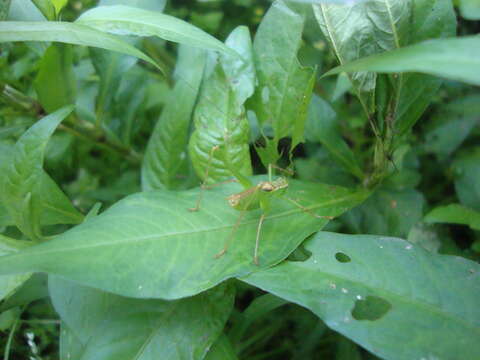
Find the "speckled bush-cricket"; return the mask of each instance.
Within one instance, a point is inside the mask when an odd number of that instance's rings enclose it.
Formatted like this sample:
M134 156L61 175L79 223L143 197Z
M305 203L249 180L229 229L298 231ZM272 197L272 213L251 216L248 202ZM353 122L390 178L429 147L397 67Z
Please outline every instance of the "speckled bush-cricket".
M271 208L271 200L275 197L279 197L288 201L309 214L317 218L333 219L331 216L320 216L311 212L311 211L294 200L285 195L289 185L287 178L284 176L273 178L273 168L289 173L289 171L280 168L275 165L271 164L268 167L268 181L262 181L255 185L246 177L230 168L236 179L226 181L238 181L245 189L241 192L233 194L227 197L228 204L233 208L242 212L239 216L232 230L231 234L226 240L223 249L214 257L219 258L226 253L230 242L247 211L261 209L262 213L258 222L254 252L253 261L256 265L259 265L258 257L261 229L266 216ZM199 211L204 192L209 186L206 185L210 165L213 154L220 147L216 146L210 152L210 156L205 175L205 179L202 184L199 196L195 207L188 210Z

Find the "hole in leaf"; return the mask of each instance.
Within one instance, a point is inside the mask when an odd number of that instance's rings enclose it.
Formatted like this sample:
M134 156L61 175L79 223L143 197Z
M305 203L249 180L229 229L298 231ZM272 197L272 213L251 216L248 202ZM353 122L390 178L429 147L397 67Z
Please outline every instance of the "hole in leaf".
M381 318L391 309L392 305L387 301L379 297L373 296L368 296L364 299L355 301L355 306L351 313L354 319L359 320L368 320L372 321L377 320Z
M336 260L342 263L346 263L351 261L351 258L347 255L345 253L339 252L335 254L335 256Z

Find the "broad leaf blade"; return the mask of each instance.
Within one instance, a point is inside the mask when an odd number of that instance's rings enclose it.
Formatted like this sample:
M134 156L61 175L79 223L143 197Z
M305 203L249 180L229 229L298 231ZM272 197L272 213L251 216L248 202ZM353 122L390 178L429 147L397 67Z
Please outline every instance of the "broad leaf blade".
M477 179L480 179L480 147L476 146L473 151L463 154L456 159L452 166L453 170L456 194L459 199L461 204L480 212L480 181Z
M233 306L234 294L233 287L222 285L194 297L175 301L126 298L83 286L55 277L50 277L49 282L50 294L54 307L71 332L81 345L81 360L108 359L132 359L145 360L168 359L202 359L215 341L220 335Z
M11 0L0 0L0 21L4 21L7 17L9 13Z
M233 176L239 177L252 175L249 147L249 138L250 130L244 107L245 100L251 95L255 76L252 63L252 47L249 33L242 27L238 27L232 32L227 40L228 46L232 46L240 54L240 58L234 58L230 56L221 56L219 65L212 56L206 69L211 69L203 83L194 115L195 130L192 135L189 142L189 153L198 176L204 180L208 169L209 181L220 181ZM219 147L215 152L214 147Z
M102 48L108 50L126 54L147 61L157 68L161 70L156 62L139 50L117 37L99 31L87 26L72 23L62 22L27 22L8 21L4 22L0 22L0 42L36 41L43 42L57 42Z
M34 85L39 101L44 109L49 113L53 112L64 106L75 103L76 93L76 86L75 75L73 71L73 53L72 49L69 45L57 44L52 44L46 51L40 61L38 74L34 82Z
M292 142L290 151L303 140L305 121L315 79L315 69L301 66L297 58L297 53L302 41L302 34L305 18L301 15L296 13L287 6L284 1L276 1L271 7L263 19L255 36L254 45L255 64L257 71L258 80L255 93L250 104L260 125L265 128L270 126L273 130L273 141L267 141L266 149L257 148L264 164L275 163L280 156L277 149L278 141L283 137L292 137ZM264 128L265 135L272 135L267 132Z
M161 12L164 10L167 0L100 0L97 6L102 6L125 5L140 8L146 10Z
M15 223L26 235L32 238L36 238L40 235L37 227L41 224L80 223L83 217L73 206L68 199L48 175L43 170L43 160L45 148L51 135L60 122L72 112L73 106L61 109L44 118L31 127L17 142L12 153L12 158L2 166L3 176L0 182L1 196L4 204Z
M144 190L161 189L175 189L179 184L178 177L182 168L186 167L187 160L186 155L188 139L188 132L194 107L202 78L206 59L204 51L186 46L180 46L176 72L178 76L176 83L170 94L169 99L150 137L142 165L142 186Z
M427 41L400 49L383 53L358 60L335 68L326 73L325 76L336 74L343 72L366 71L372 71L383 73L420 72L434 75L464 82L475 85L480 85L480 76L478 69L480 66L480 38L476 37L462 37L464 38L444 39L437 39Z
M463 258L433 254L417 246L400 239L375 236L348 235L320 232L304 246L313 254L306 262L286 262L270 269L253 274L243 279L250 284L308 308L325 321L329 327L343 334L378 356L389 359L453 358L472 359L480 357L480 309L478 305L480 265Z
M112 116L115 109L114 102L115 96L117 95L123 75L135 64L137 59L123 54L111 52L96 48L90 48L90 58L97 74L100 78L99 85L98 94L96 98L96 121L97 125L102 125L109 122L108 121Z
M28 274L22 274L8 275L0 276L0 301L1 301L8 297L28 279L32 275L27 273ZM14 253L25 247L25 242L17 241L4 236L0 234L0 256L3 256Z
M410 22L412 7L412 0L398 1L377 0L347 4L321 4L313 5L314 12L321 29L331 46L341 65L366 56L404 46L408 41L410 30ZM349 76L357 95L368 114L374 113L375 105L374 101L376 82L376 75L371 73L357 72Z
M260 266L253 265L252 257L261 210L249 211L239 220L240 213L229 206L225 197L242 189L238 184L230 184L206 191L201 209L197 212L191 212L187 209L194 206L199 194L199 189L181 192L156 191L140 193L125 198L101 214L45 243L30 248L16 255L0 257L0 275L34 270L57 274L80 283L122 295L143 298L155 298L174 299L193 295L212 287L226 279L247 274L277 263L288 256L307 236L317 231L327 223L327 219L318 219L281 198L272 201L272 209L266 218L261 231L260 252ZM369 194L363 191L353 191L338 187L292 181L286 194L319 215L337 216L363 201ZM218 260L214 258L231 238L230 250Z
M344 219L352 232L362 234L370 234L392 236L406 237L413 226L422 219L425 200L423 194L414 189L407 189L397 190L385 188L380 188L364 203L345 214Z
M319 142L327 148L334 158L352 174L359 179L363 179L363 173L360 166L357 161L354 154L340 134L336 113L328 103L317 95L314 95L309 108L308 116L305 133L307 140Z
M220 41L196 27L180 19L160 13L122 5L110 6L97 7L90 10L81 15L76 21L77 23L91 26L100 30L120 35L157 36L163 39L193 46L224 52L233 56L237 56L235 52L227 47Z
M470 226L473 230L480 230L480 212L471 209L466 207L459 204L451 204L449 205L436 207L427 214L424 219L426 222L441 223L446 223L461 224Z

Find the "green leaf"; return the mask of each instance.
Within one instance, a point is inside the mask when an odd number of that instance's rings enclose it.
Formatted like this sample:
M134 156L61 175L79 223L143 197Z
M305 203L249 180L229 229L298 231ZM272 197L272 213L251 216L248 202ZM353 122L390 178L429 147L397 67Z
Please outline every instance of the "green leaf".
M271 126L273 130L273 141L267 140L266 149L257 148L264 164L275 163L280 156L277 149L278 141L284 137L291 137L292 141L290 151L303 140L306 117L315 79L315 69L301 66L297 58L297 53L302 41L302 34L305 18L301 15L296 13L282 1L276 1L271 7L263 19L255 36L254 45L255 64L258 79L255 93L250 104L260 125L264 127ZM268 129L264 129L264 135L269 135Z
M327 72L324 76L336 74L343 72L366 71L373 71L381 73L419 72L434 75L475 85L480 85L480 73L477 71L480 65L480 38L474 36L448 39L438 39L426 41L400 49L379 54L354 61L335 68Z
M441 157L446 157L452 154L462 143L479 122L478 115L480 112L480 96L475 94L463 97L444 105L439 106L438 109L427 125L425 133L424 149L429 152L432 152Z
M330 4L314 5L315 13L323 32L330 42L343 68L355 60L386 51L402 48L410 44L437 37L455 36L455 15L451 2L442 0L411 0L396 2L382 0L343 5ZM380 78L368 69L357 69L349 76L366 113L370 116L376 111L381 124L386 119L391 118L400 135L410 129L422 114L440 85L440 80L420 74L407 74L390 76L385 88L377 89L383 96L387 95L386 104L376 99L374 90L381 85Z
M49 0L32 0L32 1L35 5L47 19L51 21L55 20L55 8L53 4L53 1Z
M61 321L60 324L59 352L60 360L79 359L81 358L83 351L83 344L75 334L68 326L65 321Z
M10 11L7 19L11 21L46 21L46 20L42 13L38 9L32 2L31 0L13 0L11 2Z
M161 12L164 10L166 4L166 0L100 0L98 6L126 5L139 8L146 10Z
M5 21L9 13L10 8L11 0L0 0L0 21Z
M310 309L332 329L348 337L379 357L389 359L449 358L475 359L480 357L480 309L478 305L480 264L458 257L433 254L401 239L376 236L348 235L320 232L304 245L313 255L305 262L285 262L273 268L252 274L241 280Z
M216 64L217 60L210 56L207 67L210 71L203 83L194 115L195 130L191 136L189 143L189 152L193 166L198 176L205 181L207 168L210 182L220 181L233 176L250 176L252 172L248 140L250 132L249 123L246 117L244 102L252 93L254 78L251 49L252 49L251 40L247 29L238 26L230 35L226 42L229 46L233 46L237 53L241 54L239 58L234 58L227 55L220 58L220 63ZM219 147L215 152L214 147Z
M480 20L480 2L477 0L458 0L460 12L463 18L470 20Z
M331 46L341 65L366 56L403 46L407 43L410 33L410 21L412 9L412 0L392 2L385 0L346 4L319 4L313 5L314 12L321 29ZM355 73L349 76L357 95L368 113L373 113L375 107L374 101L376 82L376 75L371 73Z
M461 204L480 212L480 182L477 180L480 179L480 147L476 146L473 151L464 154L456 159L452 166L454 175L455 189Z
M395 190L384 188L378 190L363 204L345 214L344 219L353 232L361 234L371 234L393 236L406 237L412 227L416 223L422 219L425 202L424 195L413 189Z
M425 216L424 221L432 223L449 223L466 225L470 226L474 230L480 230L480 212L471 209L466 207L459 204L449 204L451 205L441 206L437 207L432 210Z
M233 56L237 56L237 54L226 46L220 41L196 27L180 19L160 13L122 5L104 6L94 8L82 14L75 23L87 25L106 32L121 35L152 36L157 36L163 39L188 45L224 52Z
M64 106L75 103L76 95L76 86L75 75L73 69L73 53L72 49L69 45L59 44L52 44L47 50L40 61L38 74L34 82L34 86L40 103L45 110L49 113L53 112Z
M229 206L225 197L241 190L241 185L230 183L205 192L201 210L194 212L188 211L196 203L200 189L173 192L165 191L154 191L134 194L120 201L98 216L69 230L53 239L12 256L0 257L0 274L9 274L34 270L56 274L76 282L126 296L145 298L177 299L202 292L229 278L243 275L266 268L283 260L309 235L323 227L329 220L316 218L282 198L275 199L262 227L260 243L260 267L253 264L253 251L261 210L247 211L239 221L240 212ZM362 202L369 194L364 191L355 191L319 184L291 181L287 195L318 215L338 216L349 208ZM229 251L219 259L213 257L223 249L226 240L231 240Z
M107 122L109 118L113 117L114 108L113 104L115 97L118 93L122 77L136 62L137 59L117 53L106 51L101 49L91 48L90 51L90 58L97 74L100 78L98 93L96 100L96 121L97 125Z
M235 350L232 345L229 339L226 335L222 334L213 345L207 354L205 358L207 360L238 360Z
M31 41L50 42L57 42L101 48L133 56L148 62L161 70L156 62L139 50L117 37L99 31L87 26L65 22L30 22L6 21L0 23L0 43L5 42Z
M48 296L47 277L45 274L35 274L29 278L10 296L1 303L0 308L0 313L7 310L17 307L23 307L29 304L34 301L49 297ZM17 277L24 276L26 275L13 275ZM28 244L29 246L33 244Z
M336 160L348 171L359 179L363 179L363 173L353 153L341 135L337 118L336 113L328 103L317 95L314 95L309 108L305 132L305 137L310 141L319 142L324 145Z
M56 184L42 169L44 153L48 140L55 129L72 111L74 107L70 106L61 109L42 119L25 132L15 145L10 161L2 166L3 176L0 180L0 196L10 215L19 229L32 239L37 239L41 237L39 224L69 224L82 222L83 217L72 205L69 200Z
M51 0L55 9L55 13L57 17L68 2L68 0Z
M161 189L176 189L181 183L178 178L180 171L186 167L186 149L188 141L188 133L193 110L197 97L205 65L206 53L202 50L182 45L179 49L179 55L176 70L177 78L175 86L171 93L159 119L150 137L142 164L142 186L144 190Z
M54 307L71 332L82 343L81 360L106 359L137 359L141 360L168 359L202 359L215 340L219 337L233 307L234 295L233 287L223 285L194 297L175 301L126 298L83 286L55 277L50 277L49 282L50 294Z
M24 274L7 275L0 276L0 301L10 296L32 275L28 273ZM18 251L22 248L26 247L24 242L14 240L0 234L0 256L3 256L14 253ZM6 309L2 309L1 313L3 311Z

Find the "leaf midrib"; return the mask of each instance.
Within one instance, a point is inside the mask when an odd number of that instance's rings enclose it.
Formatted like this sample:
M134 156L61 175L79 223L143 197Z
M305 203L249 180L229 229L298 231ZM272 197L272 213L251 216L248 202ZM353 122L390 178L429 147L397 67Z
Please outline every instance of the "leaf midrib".
M234 225L228 225L196 231L178 232L174 233L150 235L146 236L117 241L118 240L104 242L102 243L88 244L88 246L83 246L71 247L64 249L47 249L44 251L34 251L35 255L42 255L54 253L74 252L80 250L97 248L111 246L118 246L118 245L132 242L138 244L139 242L155 240L155 241L159 241L159 239L194 234L205 233L219 231L232 227ZM331 200L318 205L306 206L305 209L312 210L345 201L352 197L358 196L358 192L347 196ZM266 217L265 221L288 216L292 214L305 212L299 209L292 209L294 210L286 211L281 213ZM251 220L245 221L240 223L239 227L259 222L256 218ZM18 253L10 256L13 257L21 256L25 253ZM309 216L311 215L305 214Z

